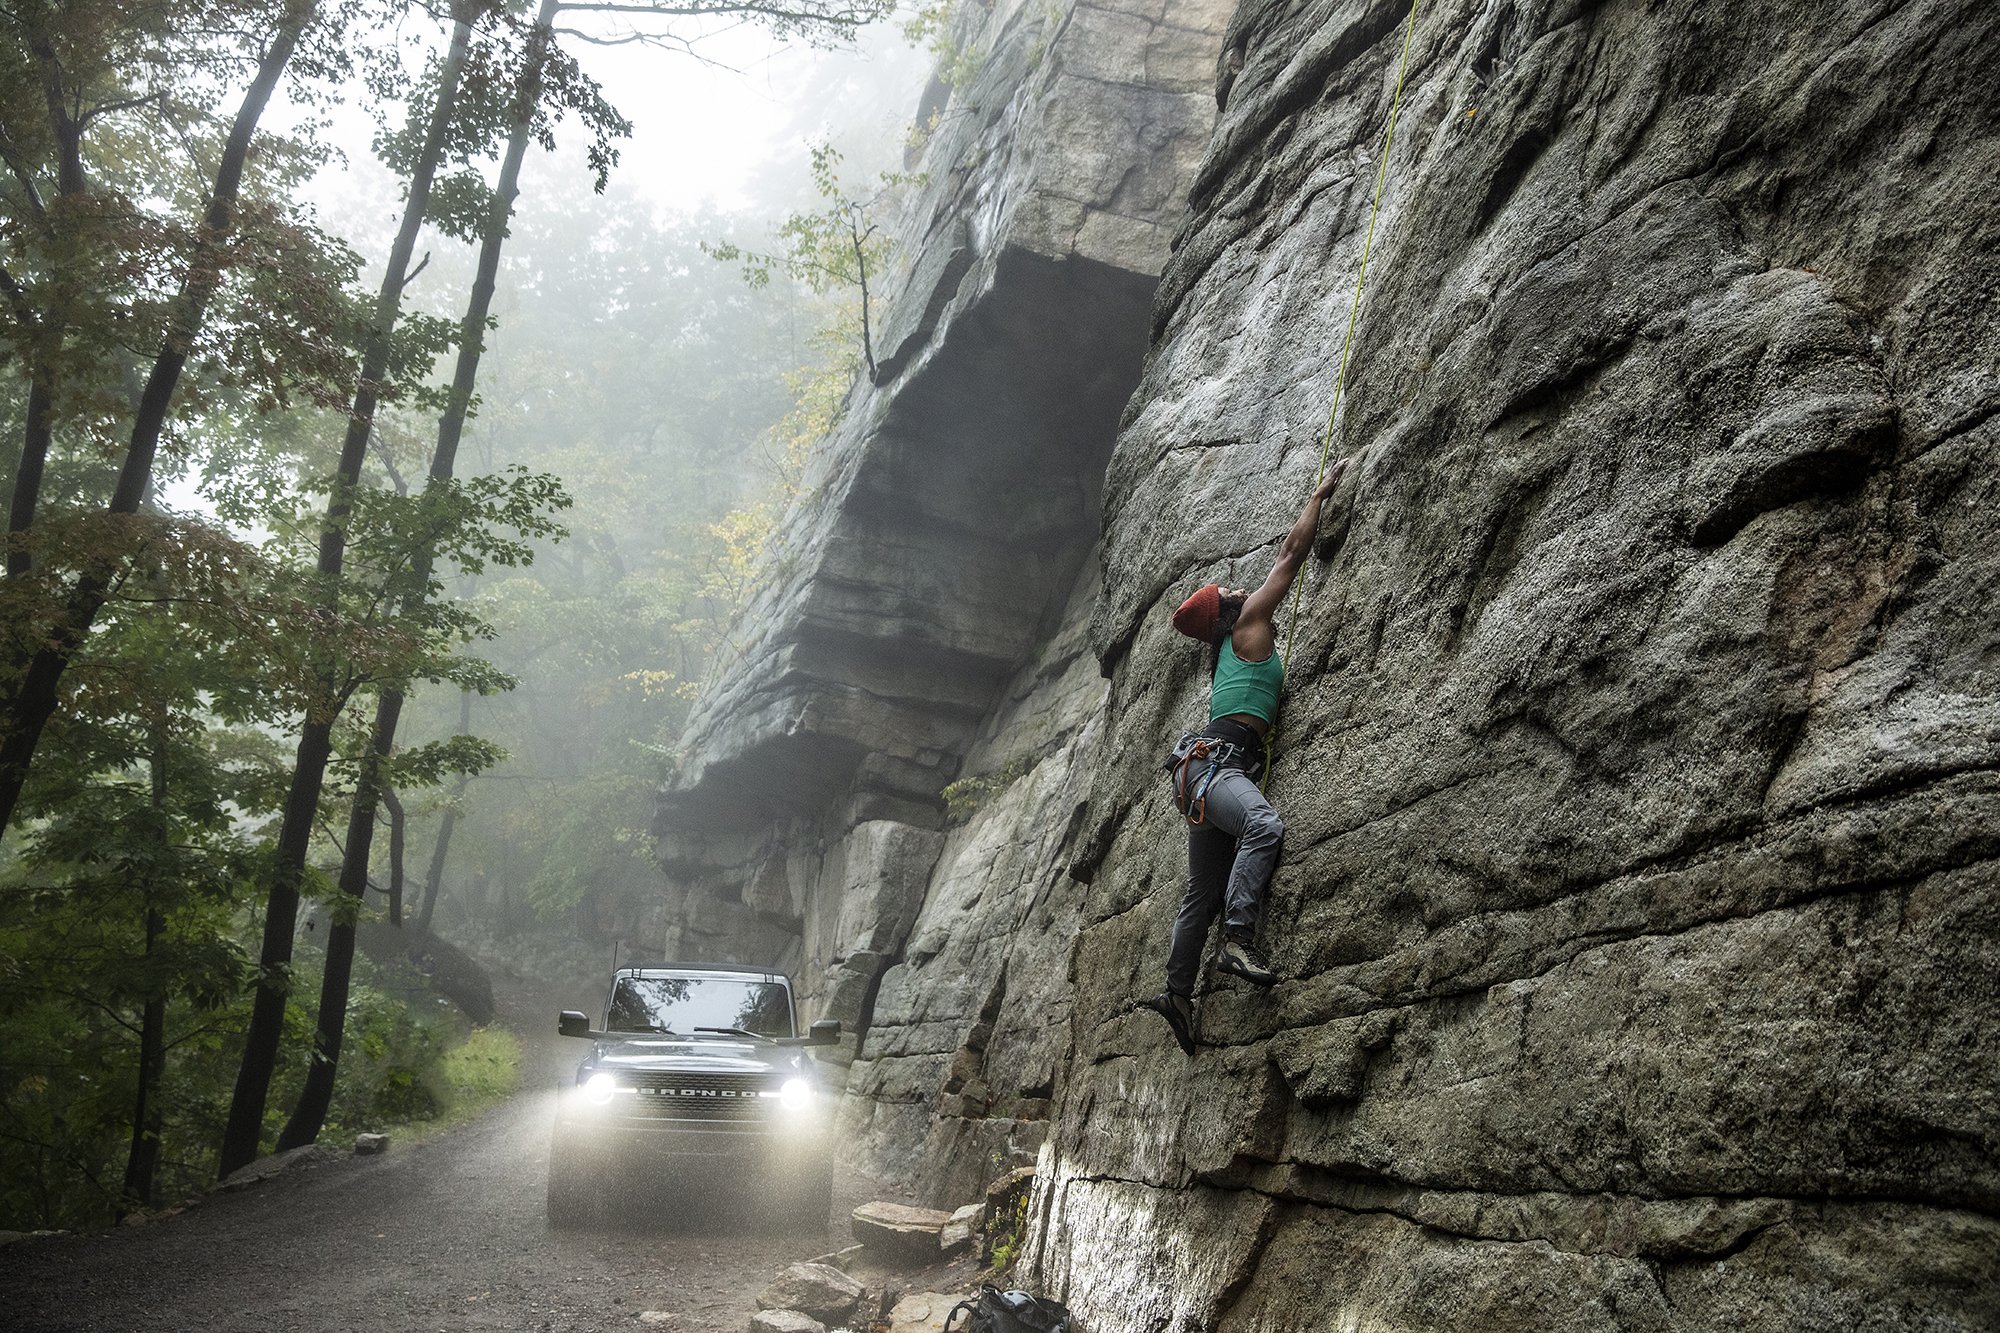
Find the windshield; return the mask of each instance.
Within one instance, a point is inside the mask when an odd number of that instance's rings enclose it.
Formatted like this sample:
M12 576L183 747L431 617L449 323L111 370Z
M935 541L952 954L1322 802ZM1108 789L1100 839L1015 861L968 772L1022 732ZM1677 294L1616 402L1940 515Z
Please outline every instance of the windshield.
M698 1028L740 1028L763 1036L786 1037L794 1036L788 990L781 984L701 977L621 977L616 980L608 1009L607 1028L613 1031L666 1031L684 1035L694 1034Z

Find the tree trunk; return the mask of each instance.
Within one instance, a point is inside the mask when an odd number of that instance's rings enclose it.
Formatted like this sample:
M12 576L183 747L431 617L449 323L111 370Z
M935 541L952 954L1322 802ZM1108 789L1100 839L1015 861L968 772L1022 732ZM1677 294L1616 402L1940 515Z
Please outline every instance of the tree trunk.
M164 915L155 902L153 883L144 884L145 899L144 954L148 991L143 1008L137 1086L130 1149L121 1195L127 1208L146 1207L152 1204L164 1117L157 1093L164 1071L166 990L164 979L155 979L154 956L165 925ZM151 803L156 811L164 810L167 789L166 740L164 727L155 723L150 767ZM163 822L162 851L167 851Z
M376 387L387 375L411 260L453 114L471 35L468 14L477 9L477 0L463 0L454 7L453 34L422 149L411 174L404 214L385 269L322 532L317 567L327 589L337 589L343 566L347 521L367 450L379 397ZM352 959L353 924L337 922L329 935L321 1014L307 1089L280 1139L281 1144L313 1141L322 1122L335 1071ZM253 1022L240 1073L221 1165L223 1174L255 1158L256 1142L241 1137L262 1120L281 1024L260 1028ZM344 891L350 878L346 862L360 854L360 893L365 891L367 855L371 846L379 759L372 752L365 759L340 880ZM315 806L299 811L305 831L282 856L274 872L273 902L301 876ZM292 938L274 939L270 926L276 910L267 919L263 972L268 979L290 961ZM315 798L328 754L322 750L313 761ZM302 733L298 764L302 769L309 761ZM334 694L331 667L322 675L322 685ZM326 1013L327 999L337 993L333 1014ZM289 825L295 814L288 806L283 824ZM286 847L283 826L279 845ZM282 995L276 1013L282 1018Z
M418 930L431 932L433 916L438 899L449 847L458 817L458 807L470 786L470 775L462 775L454 787L451 799L443 814L437 839L427 871L422 901L417 922ZM471 692L462 690L458 734L469 734Z
M392 745L402 697L384 696L395 700L396 706L378 713L370 750L363 758L350 812L339 887L341 900L332 912L312 1059L300 1098L276 1145L279 1152L315 1142L322 1127L335 1084L349 994L358 917L362 909L368 882L368 847L381 787L381 765Z
M269 1083L274 1073L290 980L290 962L299 904L299 886L330 749L332 722L309 722L302 731L292 780L281 817L274 878L268 894L261 947L259 979L222 1145L219 1174L224 1176L255 1159L260 1144Z
M31 527L36 516L47 456L52 442L55 378L65 336L66 315L59 300L40 316L43 327L27 371L29 376L22 451L10 508L8 534L17 539ZM82 158L82 125L70 115L58 57L47 37L30 42L31 51L43 66L51 132L58 147L58 193L65 198L83 194L87 187ZM26 545L13 545L6 554L6 575L16 577L29 573L34 562ZM31 211L39 211L38 201L30 199Z
M158 1090L164 1073L166 996L161 992L148 995L143 1008L137 1091L129 1156L123 1184L123 1196L128 1208L151 1206L153 1199L164 1117ZM157 943L164 929L164 915L149 902L145 922L145 956L150 970Z
M234 120L218 168L202 228L171 318L169 331L142 396L118 483L107 513L135 514L150 484L160 436L177 382L220 282L222 253L233 220L242 174L257 123L317 6L316 0L291 0ZM30 660L14 663L20 678L0 699L0 830L10 822L44 728L57 709L59 679L86 638L117 577L115 569L85 570Z
M17 542L9 547L6 559L6 575L19 578L33 570L32 554L21 538L34 523L46 462L52 439L53 390L50 382L53 372L50 362L60 355L62 331L58 324L45 336L54 346L49 354L37 353L37 364L30 368L31 379L27 401L22 454L17 470L10 511L8 533Z
M390 860L388 901L389 921L392 926L399 928L403 925L404 905L404 862L406 839L406 820L404 808L394 788L385 784L382 788L382 801L390 815Z

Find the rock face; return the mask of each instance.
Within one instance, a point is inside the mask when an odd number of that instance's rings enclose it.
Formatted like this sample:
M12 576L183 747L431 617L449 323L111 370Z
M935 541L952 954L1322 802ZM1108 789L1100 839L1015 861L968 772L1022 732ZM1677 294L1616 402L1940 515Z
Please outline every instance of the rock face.
M1420 10L1339 439L1359 455L1306 579L1273 791L1290 829L1266 924L1286 984L1267 996L1218 980L1202 1003L1199 1055L1187 1064L1129 999L1152 986L1177 880L1174 819L1146 776L1160 737L1200 706L1198 671L1160 613L1203 578L1254 584L1314 471L1407 10L1399 4L1244 4L1230 26L1224 70L1239 63L1154 315L1157 342L1110 467L1096 647L1114 682L1088 819L1104 826L1075 960L1074 1039L1037 1262L1088 1316L1156 1327L1642 1328L1979 1327L2000 1318L2000 1080L1967 1075L2000 1062L2000 622L2000 228L1988 197L1999 158L1990 6L1446 4Z
M1059 106L1101 61L1151 73L1162 15L1078 7L1011 56L1036 17L996 9L969 172L935 185L911 289L949 295L897 303L919 343L856 403L741 671L705 704L661 828L685 893L681 942L757 950L804 973L825 1009L863 1029L843 1112L870 1162L914 1171L942 1202L1041 1147L1026 1271L1096 1329L1976 1329L2000 1326L2000 541L1999 9L1984 3L1440 2L1419 8L1335 448L1357 452L1305 573L1272 794L1289 828L1265 926L1284 984L1268 993L1207 977L1192 1062L1132 1000L1155 989L1184 874L1182 830L1156 774L1165 743L1203 712L1205 680L1165 613L1201 581L1256 584L1315 476L1408 13L1402 2L1244 0L1208 53L1221 113L1194 164L1181 84L1149 86L1175 127L1162 144ZM1099 485L1091 451L1137 361L1125 334L1168 204L1104 220L1105 182L1169 179L1184 166L1190 206L1136 339L1148 348ZM1074 340L1005 330L1066 292L1102 321Z

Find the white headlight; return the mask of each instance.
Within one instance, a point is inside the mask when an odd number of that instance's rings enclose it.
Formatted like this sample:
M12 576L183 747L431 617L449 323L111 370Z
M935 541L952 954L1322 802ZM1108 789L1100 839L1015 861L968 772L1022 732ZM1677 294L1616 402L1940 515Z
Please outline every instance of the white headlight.
M795 1111L805 1109L813 1103L815 1090L808 1080L801 1078L793 1078L786 1081L779 1090L781 1105L787 1109Z
M611 1101L615 1090L615 1081L609 1073L599 1072L592 1075L584 1084L582 1089L584 1097L593 1104L604 1105Z

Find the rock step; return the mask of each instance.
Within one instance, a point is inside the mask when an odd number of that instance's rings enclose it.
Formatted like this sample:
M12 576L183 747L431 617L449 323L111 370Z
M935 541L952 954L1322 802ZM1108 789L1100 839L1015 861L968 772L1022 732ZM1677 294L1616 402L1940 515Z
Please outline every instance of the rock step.
M893 1260L915 1263L928 1262L940 1257L942 1232L952 1216L945 1212L876 1200L858 1207L851 1213L851 1231L857 1241Z

